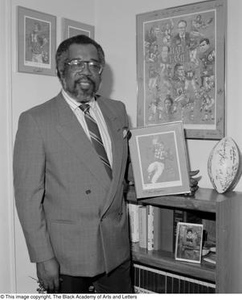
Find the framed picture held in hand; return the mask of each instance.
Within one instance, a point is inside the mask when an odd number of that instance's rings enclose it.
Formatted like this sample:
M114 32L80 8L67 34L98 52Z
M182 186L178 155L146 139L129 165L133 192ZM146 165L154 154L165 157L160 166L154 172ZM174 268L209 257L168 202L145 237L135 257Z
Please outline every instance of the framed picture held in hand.
M176 122L172 123L169 123L146 127L131 129L132 136L129 142L130 144L130 151L137 198L143 198L175 194L185 194L190 192L189 179L187 152L184 135L184 131L182 122Z

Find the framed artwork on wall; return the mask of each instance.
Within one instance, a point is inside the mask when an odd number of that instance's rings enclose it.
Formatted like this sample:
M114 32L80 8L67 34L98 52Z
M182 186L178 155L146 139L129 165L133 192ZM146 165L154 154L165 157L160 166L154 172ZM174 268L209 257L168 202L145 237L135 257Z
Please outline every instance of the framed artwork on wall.
M56 39L56 18L55 16L18 6L18 71L28 73L55 76L55 61Z
M175 259L177 260L197 263L201 263L202 246L203 234L203 224L198 224L178 222L177 225L177 229L175 251Z
M89 36L90 38L94 38L94 26L71 20L69 19L64 18L62 19L63 27L63 40L70 37L77 35L83 34Z
M132 135L129 141L132 166L133 168L135 187L137 198L143 198L175 194L181 194L190 193L189 181L188 160L185 142L183 124L180 122L174 122L152 126L136 128L131 130Z
M137 71L138 93L138 105L137 122L138 126L148 126L181 120L184 124L186 138L195 139L220 139L225 136L225 60L227 15L227 0L212 0L140 14L136 16L137 34Z

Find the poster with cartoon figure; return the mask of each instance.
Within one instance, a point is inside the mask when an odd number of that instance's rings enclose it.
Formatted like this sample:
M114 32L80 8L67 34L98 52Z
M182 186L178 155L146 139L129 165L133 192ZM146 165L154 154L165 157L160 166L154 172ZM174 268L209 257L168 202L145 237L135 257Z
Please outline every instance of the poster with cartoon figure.
M201 3L173 9L138 15L137 20L138 40L137 44L138 64L138 124L146 126L175 121L182 121L186 130L186 138L207 138L215 139L224 136L224 47L220 47L225 37L225 22L222 18L224 11L224 6L216 7L214 3ZM218 2L224 3L224 0L218 0Z

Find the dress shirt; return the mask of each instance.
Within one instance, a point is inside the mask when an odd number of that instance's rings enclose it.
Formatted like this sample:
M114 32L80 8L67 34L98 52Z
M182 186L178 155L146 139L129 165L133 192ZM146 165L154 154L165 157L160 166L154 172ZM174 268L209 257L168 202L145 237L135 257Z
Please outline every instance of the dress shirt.
M97 102L93 97L88 103L90 106L90 111L89 109L90 114L96 122L98 126L104 146L111 166L111 168L113 164L112 149L111 140L108 131L107 126L100 108ZM87 127L84 115L84 113L79 107L80 105L81 104L72 98L62 89L62 94L64 98L77 118L79 122L84 130L88 138L91 140L88 128Z

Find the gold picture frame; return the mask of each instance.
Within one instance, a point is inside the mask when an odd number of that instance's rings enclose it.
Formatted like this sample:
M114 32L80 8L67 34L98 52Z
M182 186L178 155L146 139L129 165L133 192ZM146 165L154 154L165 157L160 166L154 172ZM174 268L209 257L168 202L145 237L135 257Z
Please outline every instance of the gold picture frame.
M184 124L186 139L220 139L225 136L225 80L227 9L227 0L213 0L139 14L136 17L137 43L137 77L138 89L137 126L148 126L181 120Z

